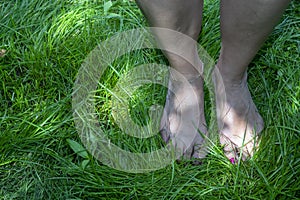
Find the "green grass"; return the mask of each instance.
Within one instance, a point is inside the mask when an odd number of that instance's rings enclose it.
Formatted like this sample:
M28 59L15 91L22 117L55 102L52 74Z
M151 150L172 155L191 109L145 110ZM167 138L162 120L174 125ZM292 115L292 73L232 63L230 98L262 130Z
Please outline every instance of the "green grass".
M7 53L0 53L0 199L179 199L300 199L300 111L300 72L299 68L300 60L300 5L299 1L293 1L286 11L281 21L261 49L251 64L249 71L249 84L255 102L265 121L261 149L252 160L233 166L224 157L218 144L200 166L194 166L187 162L175 163L157 171L140 174L132 174L115 170L104 165L85 152L74 152L79 148L74 141L81 143L72 118L72 88L80 65L91 50L102 41L119 32L145 26L146 22L134 2L116 1L110 7L102 1L27 0L17 1L0 0L0 49ZM122 133L116 124L111 114L111 90L122 75L130 70L135 65L154 62L166 64L166 60L158 50L144 50L130 53L119 58L106 71L100 82L97 92L97 111L102 127L114 143L127 150L139 152L148 152L161 146L159 137L143 140L130 137ZM164 88L153 84L144 86L134 93L133 98L130 102L131 113L136 123L147 123L147 109L154 103L163 104L166 92ZM215 60L218 56L220 44L217 1L207 1L205 5L203 29L200 40L201 44Z

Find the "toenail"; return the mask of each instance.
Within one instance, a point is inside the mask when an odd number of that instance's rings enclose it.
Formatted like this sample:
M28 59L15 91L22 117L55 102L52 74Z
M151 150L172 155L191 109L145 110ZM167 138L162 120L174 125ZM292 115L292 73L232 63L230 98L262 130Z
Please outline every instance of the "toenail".
M230 161L232 164L235 164L235 159L233 158L231 158Z

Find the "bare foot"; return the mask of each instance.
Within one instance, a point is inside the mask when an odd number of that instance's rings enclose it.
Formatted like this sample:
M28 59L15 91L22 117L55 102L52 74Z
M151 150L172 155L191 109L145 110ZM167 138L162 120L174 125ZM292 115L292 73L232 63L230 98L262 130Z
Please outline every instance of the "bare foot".
M247 75L246 73L240 83L234 83L224 80L225 79L219 72L217 66L212 77L215 85L216 101L216 105L221 145L224 145L224 152L227 158L233 163L236 163L241 154L243 160L253 156L255 149L257 149L259 144L258 135L263 130L263 120L258 111L251 97L247 84Z
M206 124L204 115L203 92L203 81L200 76L187 78L185 81L178 77L175 77L175 75L170 75L169 86L164 112L163 116L161 120L161 133L163 140L167 143L172 142L173 147L174 147L181 152L180 157L189 158L193 157L196 158L203 158L206 156L206 152L202 145L204 140L203 139L199 132L203 134L207 134Z

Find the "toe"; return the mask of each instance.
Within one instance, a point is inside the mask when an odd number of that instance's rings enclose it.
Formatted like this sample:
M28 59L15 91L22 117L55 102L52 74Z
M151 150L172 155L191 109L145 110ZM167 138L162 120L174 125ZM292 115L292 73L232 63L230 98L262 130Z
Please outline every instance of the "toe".
M223 134L221 134L220 137L220 141L221 145L225 146L223 147L223 151L225 155L232 164L233 162L233 164L237 162L238 158L237 153L237 149L235 144L228 138Z

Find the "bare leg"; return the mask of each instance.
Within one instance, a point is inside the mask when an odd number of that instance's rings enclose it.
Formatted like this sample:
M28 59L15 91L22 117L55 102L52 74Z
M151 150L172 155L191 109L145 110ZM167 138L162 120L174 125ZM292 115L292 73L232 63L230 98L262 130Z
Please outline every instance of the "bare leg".
M246 71L249 64L267 37L281 17L284 10L290 1L288 0L221 0L221 27L222 45L220 57L218 61L217 66L223 79L224 85L224 90L220 87L221 81L215 77L216 89L216 93L218 119L220 132L220 140L221 144L225 145L224 150L226 155L229 159L237 157L236 153L241 150L242 145L243 160L252 155L254 147L258 143L253 140L256 136L256 134L261 132L263 128L263 120L259 114L253 102L247 86L247 75Z
M186 40L182 38L174 37L170 34L166 34L159 32L155 32L156 37L162 47L169 49L177 49L176 51L184 52L184 58L168 51L163 51L169 61L171 67L183 75L188 80L188 84L171 73L169 83L169 88L163 116L161 122L161 132L163 139L167 142L172 138L172 143L183 151L186 157L205 157L199 154L198 148L202 145L203 139L197 131L198 128L204 134L207 132L204 114L203 93L203 81L201 77L202 69L202 64L198 56L196 44L201 29L202 11L203 4L202 0L136 0L138 5L149 22L150 26L155 27L166 28L174 30L189 36L193 40ZM196 114L194 111L198 109L202 112ZM191 59L193 63L186 62ZM186 145L192 142L192 146ZM199 121L198 125L193 123ZM192 91L189 87L192 86Z

